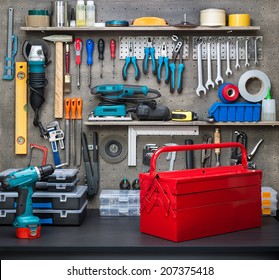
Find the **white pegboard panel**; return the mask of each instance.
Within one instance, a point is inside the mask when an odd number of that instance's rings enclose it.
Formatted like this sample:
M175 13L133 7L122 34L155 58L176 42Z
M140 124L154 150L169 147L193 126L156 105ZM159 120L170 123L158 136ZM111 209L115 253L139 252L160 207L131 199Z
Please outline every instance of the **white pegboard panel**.
M151 46L155 47L155 57L157 60L160 55L160 49L163 42L165 42L167 47L167 54L170 60L171 58L172 60L172 52L174 47L176 43L172 40L171 36L141 36L121 37L120 35L119 40L119 59L125 59L129 54L129 46L131 41L133 43L134 51L134 55L138 59L143 59L144 57L144 47L147 47L147 44L148 38L151 38L153 45ZM189 37L185 37L183 36L184 41L183 58L184 59L189 59Z
M257 50L258 60L263 60L263 36L223 36L225 37L220 36L216 36L209 37L211 36L196 37L196 35L193 39L193 59L197 61L197 40L202 40L203 44L202 45L202 56L203 60L207 60L207 42L211 42L211 60L217 60L216 45L219 40L221 44L221 59L225 61L227 54L227 42L229 39L230 45L230 59L235 60L236 58L236 43L238 39L239 45L239 59L244 61L246 57L245 50L245 41L248 40L248 56L249 60L253 60L255 57L255 40L257 40Z

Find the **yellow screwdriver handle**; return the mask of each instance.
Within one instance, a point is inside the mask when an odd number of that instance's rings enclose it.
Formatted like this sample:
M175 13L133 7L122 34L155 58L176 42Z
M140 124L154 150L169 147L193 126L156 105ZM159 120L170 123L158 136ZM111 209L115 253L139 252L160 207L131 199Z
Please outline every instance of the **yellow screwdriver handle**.
M76 119L77 102L77 99L76 98L72 98L71 101L71 119Z
M71 103L71 99L69 98L65 98L64 102L65 106L65 119L69 120L70 118Z
M82 98L78 98L77 101L77 119L81 120L82 118L82 109L83 105Z

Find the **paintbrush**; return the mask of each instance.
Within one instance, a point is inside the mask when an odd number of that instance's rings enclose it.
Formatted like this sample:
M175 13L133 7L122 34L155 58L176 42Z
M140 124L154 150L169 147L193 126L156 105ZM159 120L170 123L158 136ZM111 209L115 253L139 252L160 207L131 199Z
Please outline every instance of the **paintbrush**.
M66 43L65 46L65 62L66 66L65 68L64 85L64 93L69 94L71 91L71 76L69 72L70 72L70 48L68 43Z

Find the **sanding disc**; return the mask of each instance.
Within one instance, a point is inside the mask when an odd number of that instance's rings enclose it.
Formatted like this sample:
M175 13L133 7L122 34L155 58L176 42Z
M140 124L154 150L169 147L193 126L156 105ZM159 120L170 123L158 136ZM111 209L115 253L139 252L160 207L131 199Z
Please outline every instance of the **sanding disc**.
M106 161L110 163L118 163L125 159L126 156L128 151L127 146L127 140L124 138L120 136L108 136L106 137L100 141L99 150L101 157Z

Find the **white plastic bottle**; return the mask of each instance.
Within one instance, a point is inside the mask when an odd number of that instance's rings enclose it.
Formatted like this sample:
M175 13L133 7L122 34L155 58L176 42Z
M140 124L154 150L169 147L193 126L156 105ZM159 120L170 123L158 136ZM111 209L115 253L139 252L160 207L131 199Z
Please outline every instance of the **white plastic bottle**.
M94 1L87 1L86 10L86 25L87 27L91 27L95 25L95 8Z
M266 99L265 98L262 102L262 109L261 120L264 121L276 121L276 104L275 99L273 99L271 98L270 89L268 89L268 93Z
M85 27L86 25L86 18L85 5L83 0L79 0L78 2L77 0L76 11L76 26L79 27Z

